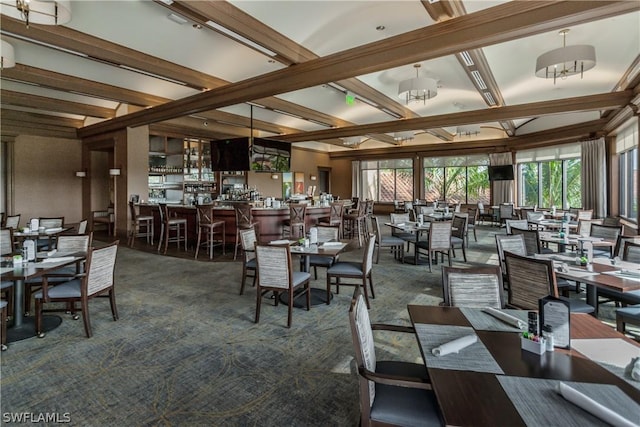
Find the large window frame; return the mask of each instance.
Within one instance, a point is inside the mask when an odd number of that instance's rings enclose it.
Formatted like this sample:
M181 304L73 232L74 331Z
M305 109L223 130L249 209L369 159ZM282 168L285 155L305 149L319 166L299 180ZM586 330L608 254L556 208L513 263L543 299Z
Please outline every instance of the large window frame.
M393 202L397 200L412 200L414 192L414 177L413 162L412 158L402 158L400 159L372 160L360 162L360 175L361 179L360 192L360 197L378 202Z
M491 197L491 187L488 177L489 155L472 155L464 156L429 158L424 158L422 164L422 173L423 191L422 198L428 201L444 200L466 204L475 204L479 202L489 204ZM433 182L436 177L438 182Z
M638 144L638 119L634 118L623 125L621 129L617 132L616 141L616 151L618 158L618 207L619 215L627 220L637 223L638 214L638 199L639 195L638 188Z

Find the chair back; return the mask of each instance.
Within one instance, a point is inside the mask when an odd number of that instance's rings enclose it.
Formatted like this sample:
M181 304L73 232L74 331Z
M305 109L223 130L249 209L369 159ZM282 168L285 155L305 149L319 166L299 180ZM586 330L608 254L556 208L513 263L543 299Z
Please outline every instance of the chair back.
M467 225L475 225L478 219L478 210L475 208L469 208L467 209L468 217Z
M337 241L339 238L339 228L330 226L316 226L317 232L317 238L319 243L330 241Z
M0 256L4 256L9 255L13 253L13 228L2 228L0 231Z
M63 234L59 235L57 239L56 248L58 251L71 252L87 252L91 246L92 238L92 233L88 234L84 234L72 235Z
M114 286L114 271L119 240L108 245L97 249L90 249L87 256L86 267L87 274L84 279L82 288L83 296L91 296L101 292L104 290Z
M430 226L428 240L429 250L441 250L448 251L451 246L452 221L439 221L437 222L432 222Z
M215 221L213 217L213 205L197 205L197 217L198 225L212 225Z
M374 201L372 200L366 200L365 203L365 210L364 214L368 216L371 216L373 213Z
M245 263L255 258L255 248L257 241L257 237L256 232L254 228L251 228L240 231L240 238L241 246L243 250L244 254L244 259Z
M252 206L248 203L240 203L235 205L235 210L236 224L238 228L245 229L252 227L253 223L251 210Z
M506 251L520 255L526 255L527 253L524 236L520 234L516 235L506 235L496 234L495 236L499 262L503 272L506 274L505 255Z
M447 202L443 200L438 200L436 206L439 209L444 209L448 207L449 206Z
M20 216L19 214L17 215L13 215L7 216L5 222L5 226L6 228L17 229L19 225L20 220Z
M544 214L543 212L535 211L527 211L526 214L526 218L523 218L529 221L539 221L544 219Z
M511 219L505 221L507 234L512 234L512 228L528 229L528 221L526 220L517 220Z
M576 220L591 220L593 216L593 211L592 209L590 210L578 210L576 214Z
M343 220L344 208L344 204L341 202L333 202L330 207L330 214L329 223L332 225L337 225L341 224Z
M375 372L376 366L376 359L374 338L367 307L365 300L359 287L357 287L354 293L349 312L349 316L353 343L358 371L362 369ZM361 405L361 411L368 415L364 418L368 419L369 412L375 398L375 383L359 375L359 382Z
M463 268L443 266L442 270L443 278L443 291L444 305L448 306L481 308L486 307L500 308L504 307L503 287L502 272L500 266L483 266L467 268Z
M416 213L418 214L427 215L432 214L435 212L435 208L433 206L429 206L421 205L416 207Z
M624 244L623 254L622 259L625 261L632 262L640 264L640 243L632 242L627 240Z
M622 226L609 226L597 224L591 224L591 232L590 236L593 237L602 238L609 241L616 241L618 237L622 232Z
M478 202L477 205L478 210L479 214L486 214L483 202Z
M501 204L499 207L499 212L501 220L510 219L514 217L513 213L513 205L511 204Z
M406 212L413 211L414 209L413 202L411 201L405 201L404 204L404 208Z
M87 231L88 221L87 219L84 219L79 222L77 232L79 234L86 234Z
M620 224L620 219L616 217L605 217L603 220L602 224L606 226L619 226Z
M541 252L539 235L539 231L537 230L520 229L520 228L513 227L511 230L513 235L523 235L526 251L526 255L530 256Z
M463 239L466 233L468 215L466 214L454 214L452 221L451 236Z
M130 215L132 222L135 222L138 216L138 213L135 205L133 201L129 201L128 203L130 214Z
M591 225L593 224L597 224L601 225L603 221L602 219L593 219L591 220L578 220L578 234L582 235L583 236L587 236L591 235Z
M169 218L168 213L168 207L166 203L158 203L159 213L159 218L161 223L165 223L168 219Z
M526 256L519 255L509 252L505 252L505 259L506 269L508 280L508 304L526 310L536 310L540 307L538 303L539 299L550 295L558 298L556 278L552 260L530 258Z
M40 217L39 220L39 226L41 227L45 227L45 229L63 227L64 223L64 217Z
M371 272L373 263L373 257L376 241L376 234L370 235L364 252L363 259L363 263L362 270L366 276Z
M305 224L305 219L307 204L289 204L290 216L290 224Z
M280 246L274 245L257 245L255 248L256 253L257 273L257 280L260 287L287 289L291 288L293 282L292 275L291 256L289 244Z
M393 224L405 223L410 221L410 214L408 213L390 213L390 222Z

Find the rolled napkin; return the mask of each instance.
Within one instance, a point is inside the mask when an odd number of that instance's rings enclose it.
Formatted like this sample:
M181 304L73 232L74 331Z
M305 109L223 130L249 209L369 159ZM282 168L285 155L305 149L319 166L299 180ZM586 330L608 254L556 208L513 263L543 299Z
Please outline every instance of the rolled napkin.
M447 343L441 345L433 349L432 352L433 355L438 357L446 355L452 353L457 353L461 350L477 342L477 335L471 334L454 340Z
M568 385L562 382L559 382L556 390L563 398L605 422L617 427L637 427L637 424L634 423L618 414Z
M632 358L631 362L625 367L625 376L626 376L636 381L640 381L640 357L634 357L636 358Z
M521 330L525 330L527 327L527 323L513 316L492 307L485 307L482 311L493 316L506 323L513 326L518 328Z
M41 261L44 263L56 263L72 261L76 259L75 257L71 256L66 256L62 257L52 257L46 258Z
M289 244L290 242L290 241L286 239L282 239L280 240L275 240L268 242L273 245Z
M640 270L636 270L622 269L619 273L620 275L625 276L635 277L640 278Z
M54 228L49 228L44 231L47 233L51 233L61 231L64 229L61 227L52 227Z
M47 257L48 256L51 256L55 254L57 251L57 249L53 249L53 250L46 252Z
M329 241L325 242L321 245L328 247L332 246L335 247L340 246L344 243L340 242L332 241Z

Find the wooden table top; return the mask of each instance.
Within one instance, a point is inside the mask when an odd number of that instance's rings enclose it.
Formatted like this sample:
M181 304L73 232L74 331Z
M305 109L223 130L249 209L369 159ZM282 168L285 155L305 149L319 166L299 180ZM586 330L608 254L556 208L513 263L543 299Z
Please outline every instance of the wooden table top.
M446 425L500 426L504 425L515 426L524 425L523 421L509 398L504 391L495 374L432 368L427 367ZM520 349L520 333L507 332L476 331L477 335L506 375L615 385L640 404L640 391L575 350L557 350L540 356ZM428 324L472 326L457 307L448 307L408 305L408 310L413 324ZM621 338L638 346L640 353L640 345L618 333L591 316L584 314L571 314L571 338Z

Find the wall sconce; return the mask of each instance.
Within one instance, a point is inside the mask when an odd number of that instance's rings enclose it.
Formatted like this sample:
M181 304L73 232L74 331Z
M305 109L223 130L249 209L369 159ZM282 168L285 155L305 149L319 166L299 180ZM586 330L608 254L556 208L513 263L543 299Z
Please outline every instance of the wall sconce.
M83 178L87 176L87 172L84 170L82 171L76 171L75 174L76 177Z
M279 176L278 174L272 174L271 177L271 179L276 180L280 177Z
M310 179L311 181L315 181L317 180L317 176L313 174L310 175Z
M112 168L114 169L109 169L109 175L112 176L119 176L121 173L121 169L117 168Z

